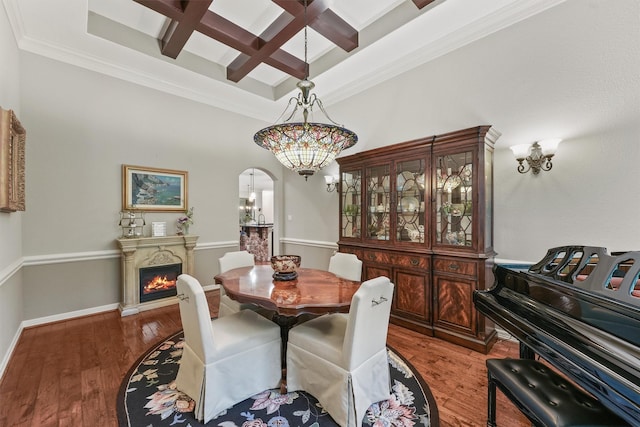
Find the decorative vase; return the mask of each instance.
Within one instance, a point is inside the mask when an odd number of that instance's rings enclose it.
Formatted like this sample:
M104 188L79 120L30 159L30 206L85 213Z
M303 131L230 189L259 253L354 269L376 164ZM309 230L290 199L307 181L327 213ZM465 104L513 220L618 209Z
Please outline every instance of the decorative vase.
M185 235L189 234L189 225L185 224L183 225L182 226L182 234Z

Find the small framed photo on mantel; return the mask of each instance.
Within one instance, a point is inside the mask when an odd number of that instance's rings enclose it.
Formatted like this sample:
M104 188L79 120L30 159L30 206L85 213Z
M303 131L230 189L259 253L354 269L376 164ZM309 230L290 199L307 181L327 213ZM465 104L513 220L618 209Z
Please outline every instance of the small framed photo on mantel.
M166 222L152 222L152 237L165 237L166 235Z
M132 209L144 211L167 212L185 212L188 205L187 196L188 172L184 171L127 165L122 165L123 211Z

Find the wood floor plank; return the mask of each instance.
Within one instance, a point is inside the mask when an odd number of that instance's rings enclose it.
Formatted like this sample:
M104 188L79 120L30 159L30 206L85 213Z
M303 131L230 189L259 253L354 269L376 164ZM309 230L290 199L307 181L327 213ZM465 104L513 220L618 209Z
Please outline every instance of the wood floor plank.
M59 398L59 420L72 420L77 425L81 425L81 404L82 400L81 385L81 378L79 374L79 368L81 365L81 354L78 348L82 343L83 336L82 332L83 328L72 320L67 322L65 336L68 344L62 354L64 355L60 363L59 387L61 391Z
M44 427L57 426L58 422L60 385L60 368L64 353L52 349L40 353L42 366L41 379L38 386L36 396L36 405L32 416L33 424Z
M85 426L106 424L109 418L114 419L113 415L106 416L108 411L113 414L112 405L116 402L109 402L109 409L104 397L104 385L100 373L100 367L83 369L81 373L82 407L82 421Z
M133 363L152 347L171 334L182 328L177 304L143 312L122 318L117 310L26 329L22 334L0 382L0 426L116 426L116 398L120 383ZM489 357L518 357L518 346L515 342L499 341L487 356L435 338L425 336L395 325L389 327L388 344L406 358L422 376L434 395L440 415L441 427L486 425L486 375L485 360ZM503 427L525 427L530 425L524 416L498 392L498 426ZM207 296L212 315L217 315L219 300L218 291L208 291Z
M47 333L43 329L34 329L29 333L30 345L30 351L24 357L24 364L18 375L17 380L11 382L15 384L14 393L14 405L11 412L8 417L9 425L33 425L32 418L35 411L38 387L40 383L43 379L42 375L43 367L41 360L44 353L48 351L43 341L47 339Z
M486 359L491 358L518 357L518 346L515 342L499 340L487 356L439 339L428 337L395 325L389 325L388 344L407 358L429 386L435 398L440 415L441 427L478 426L486 426L487 396ZM498 426L511 427L528 427L531 423L503 396L498 393Z

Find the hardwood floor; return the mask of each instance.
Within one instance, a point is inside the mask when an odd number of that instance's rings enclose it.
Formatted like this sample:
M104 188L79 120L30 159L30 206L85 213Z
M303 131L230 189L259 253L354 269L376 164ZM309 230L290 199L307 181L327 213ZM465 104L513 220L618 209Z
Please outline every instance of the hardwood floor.
M181 329L179 310L177 305L146 311L136 315L120 318L120 312L116 311L25 329L8 364L0 385L0 427L31 426L117 426L116 411L116 396L121 382L129 368L146 350L172 333ZM499 341L488 356L433 338L427 337L391 324L388 339L388 344L410 361L429 386L436 399L442 427L459 426L486 426L486 381L485 358L517 357L517 344L506 341ZM530 426L525 417L498 392L498 425L506 427ZM216 315L219 298L217 290L207 293L212 315Z

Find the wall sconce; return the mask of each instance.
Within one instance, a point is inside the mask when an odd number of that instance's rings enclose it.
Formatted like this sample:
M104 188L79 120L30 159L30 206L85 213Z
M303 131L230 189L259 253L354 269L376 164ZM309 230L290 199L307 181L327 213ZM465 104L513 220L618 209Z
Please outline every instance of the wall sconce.
M531 170L535 176L542 170L547 171L551 170L552 166L551 158L554 156L561 139L550 139L528 144L515 145L510 147L519 164L517 168L518 172L523 174ZM525 159L528 165L525 167L524 163Z
M337 186L339 182L339 178L336 176L326 175L324 176L327 187L327 191L330 192L337 190Z

